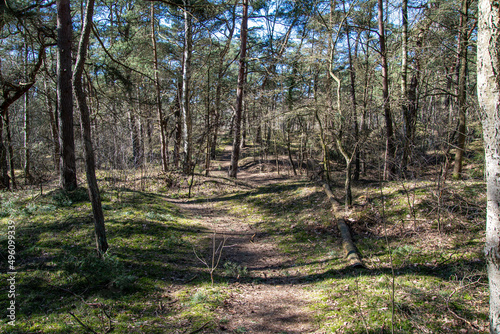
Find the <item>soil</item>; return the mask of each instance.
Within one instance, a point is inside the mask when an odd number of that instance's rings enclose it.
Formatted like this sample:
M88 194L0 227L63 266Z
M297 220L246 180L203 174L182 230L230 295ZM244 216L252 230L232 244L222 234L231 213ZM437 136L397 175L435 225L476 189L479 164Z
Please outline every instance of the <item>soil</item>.
M220 316L219 333L298 333L316 333L314 315L309 308L314 299L314 291L306 290L304 284L296 281L297 275L290 275L290 271L284 272L281 268L285 266L289 268L293 260L280 252L278 247L272 236L260 231L257 224L245 221L241 216L237 216L224 208L215 207L209 202L203 202L188 200L173 200L187 215L197 219L202 226L218 233L217 245L223 240L222 235L226 238L224 251L220 263L232 262L248 269L244 281L231 283L231 297L226 301ZM278 182L286 182L286 178L274 172L264 173L260 172L256 173L250 168L244 168L239 170L237 179L255 189L259 187ZM217 161L218 170L210 173L214 176L227 176L230 158L227 148L222 157L221 161Z

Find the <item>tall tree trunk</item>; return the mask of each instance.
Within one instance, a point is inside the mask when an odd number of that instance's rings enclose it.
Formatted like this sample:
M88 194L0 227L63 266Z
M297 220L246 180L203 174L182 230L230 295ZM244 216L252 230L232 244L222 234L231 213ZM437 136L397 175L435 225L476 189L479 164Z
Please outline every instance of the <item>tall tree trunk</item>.
M7 140L8 149L9 157L9 163L11 175L12 188L17 189L17 185L15 173L15 164L13 148L12 143L11 129L10 122L9 112L8 109L5 115L5 124Z
M384 114L386 129L386 143L385 156L384 177L385 181L391 179L395 173L395 153L394 136L392 116L389 101L389 78L385 38L385 34L383 14L383 0L378 0L378 23L379 33L380 49L382 64L383 95Z
M105 228L104 218L99 190L95 172L95 160L91 136L91 127L89 111L82 82L82 77L87 50L94 8L94 0L88 0L84 22L82 28L82 33L79 45L73 80L73 86L76 98L77 106L80 112L81 131L85 157L85 162L87 182L89 189L89 196L91 201L94 220L96 243L98 253L101 257L107 251L108 247Z
M135 117L133 109L132 102L131 102L130 108L128 112L128 116L130 131L130 137L132 145L133 168L136 168L140 166L140 152L139 133L137 125L136 117ZM132 98L129 94L129 101L132 101Z
M58 59L57 66L58 78L57 82L58 96L59 127L61 154L60 164L61 178L61 185L63 189L70 191L77 188L76 165L73 120L73 105L72 86L71 82L72 78L72 54L71 50L72 42L72 24L70 8L70 0L57 0L57 20L58 42Z
M177 92L177 96L174 102L173 108L173 112L175 120L175 127L174 131L175 131L174 135L175 137L174 141L173 156L173 161L175 168L179 168L180 160L180 156L182 140L182 115L181 111L182 99L182 82L180 82L178 86Z
M189 13L190 0L183 0L184 10L184 57L182 85L182 122L183 129L182 133L183 137L183 147L185 156L184 159L184 172L189 174L191 169L192 141L192 120L190 106L190 91L192 44L192 19L190 11Z
M467 31L468 13L469 0L462 0L460 21L459 34L459 50L458 54L459 64L458 91L459 122L458 129L457 145L454 162L453 177L455 179L460 179L462 175L463 158L465 150L466 128L466 86L467 64L467 59L468 37Z
M25 183L29 185L32 181L32 177L30 171L31 168L30 163L31 158L30 155L30 125L29 102L29 91L24 96L24 136L23 140L24 150L24 169ZM25 64L28 65L28 50L27 43L25 43Z
M10 182L8 174L7 150L4 142L3 137L4 121L7 107L4 106L1 111L0 124L0 174L1 172L0 179L0 189L10 189Z
M248 0L243 0L243 12L240 36L241 41L240 48L240 57L237 92L236 106L235 117L233 125L233 143L231 161L231 165L229 171L229 176L233 178L237 178L239 155L240 155L241 133L241 121L243 101L245 78L246 65L247 37L248 30L247 26L248 22Z
M164 172L168 170L167 141L166 134L166 125L164 121L163 110L162 112L161 90L159 76L158 66L158 62L157 47L155 31L155 13L154 4L152 1L151 6L151 35L153 47L153 60L155 76L156 100L156 105L160 130L161 155L162 163L162 169Z
M211 160L210 154L211 144L211 130L212 126L211 119L211 102L210 97L211 99L210 88L210 67L208 67L207 74L206 98L206 109L205 120L206 136L205 159L205 175L209 177Z
M47 114L48 114L51 127L51 131L52 139L54 147L53 155L54 165L57 173L61 172L60 171L60 166L59 162L60 154L60 148L59 135L57 117L56 113L54 111L53 106L48 87L47 86L47 82L48 80L46 75L44 81L44 87L46 98L47 110Z
M500 8L497 3L487 0L480 0L478 16L477 61L477 72L478 100L482 117L483 132L485 148L487 190L487 215L485 252L489 282L490 296L490 334L500 334L500 154L500 134L498 130L500 126L500 78L498 74L500 70Z
M406 170L410 153L410 139L411 125L409 111L409 104L407 91L408 61L408 0L403 0L402 3L402 47L401 76L401 99L402 105L403 127L403 152L401 166L401 171L403 174Z
M350 93L352 108L353 118L354 122L353 126L354 138L356 145L360 140L358 119L357 110L356 89L355 91L356 83L356 73L353 60L351 44L350 39L350 27L347 21L346 23L346 28L348 52L349 65L350 81ZM350 186L351 186L351 173L352 159L346 159L346 186L349 185L349 195L345 198L349 198L350 201L348 205L350 206L352 203L352 198ZM355 180L359 180L359 171L360 167L359 160L359 152L356 148L353 156L355 161L355 170L352 176ZM344 15L347 15L344 1L343 6ZM346 195L347 193L347 187L346 189ZM347 178L349 179L347 183Z

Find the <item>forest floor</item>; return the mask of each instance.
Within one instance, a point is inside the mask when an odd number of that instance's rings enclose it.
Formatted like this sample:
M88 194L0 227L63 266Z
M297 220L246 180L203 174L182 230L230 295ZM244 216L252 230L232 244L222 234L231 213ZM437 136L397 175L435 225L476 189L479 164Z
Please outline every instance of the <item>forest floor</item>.
M339 233L330 211L330 204L321 186L300 175L294 176L285 157L275 160L256 158L247 148L236 181L226 178L229 159L227 148L213 163L209 177L195 174L195 178L143 169L135 171L100 171L99 175L110 250L102 260L95 256L90 204L83 189L70 194L57 190L55 183L41 190L37 187L1 194L0 220L0 304L1 310L0 331L7 333L343 333L447 333L487 333L488 290L483 254L485 211L485 186L482 178L475 178L477 166L470 162L467 180L443 182L431 173L416 179L381 183L368 176L354 186L355 205L348 217L354 240L363 258L365 268L353 268L345 258ZM6 310L11 301L8 270L8 225L15 225L16 323L10 326ZM338 167L334 183L342 185L342 166ZM342 198L342 186L333 188L336 198Z

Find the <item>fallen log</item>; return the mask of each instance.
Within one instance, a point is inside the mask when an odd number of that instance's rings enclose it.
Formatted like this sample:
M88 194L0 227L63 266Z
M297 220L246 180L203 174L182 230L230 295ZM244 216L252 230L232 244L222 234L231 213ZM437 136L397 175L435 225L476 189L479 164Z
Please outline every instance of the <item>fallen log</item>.
M332 207L332 212L338 228L340 232L342 240L342 243L345 255L352 267L365 267L362 261L358 251L352 239L350 231L343 214L342 213L342 206L340 202L336 199L331 190L330 186L325 182L323 185L325 192L331 203Z

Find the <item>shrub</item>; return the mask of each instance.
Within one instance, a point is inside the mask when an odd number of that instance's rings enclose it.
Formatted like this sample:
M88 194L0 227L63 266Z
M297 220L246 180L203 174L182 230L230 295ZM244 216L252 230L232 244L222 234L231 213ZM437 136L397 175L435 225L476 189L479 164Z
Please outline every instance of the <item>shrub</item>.
M90 254L83 257L72 256L65 260L63 267L70 275L76 273L84 277L90 285L104 285L110 287L112 286L122 290L128 289L132 287L136 277L127 273L122 262L117 257L105 254L105 256L101 258L94 254Z

